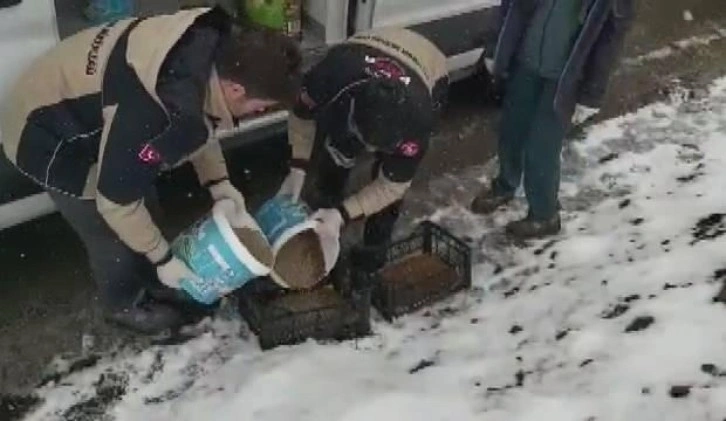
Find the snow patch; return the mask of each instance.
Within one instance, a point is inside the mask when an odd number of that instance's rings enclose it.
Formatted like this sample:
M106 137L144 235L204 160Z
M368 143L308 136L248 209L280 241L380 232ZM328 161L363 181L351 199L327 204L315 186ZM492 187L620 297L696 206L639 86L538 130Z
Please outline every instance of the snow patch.
M623 64L629 66L641 65L647 62L662 60L671 56L681 51L684 51L694 47L700 47L707 46L712 43L726 37L726 29L722 28L714 28L712 34L690 37L672 42L671 45L660 48L638 56L624 59ZM684 21L690 21L694 19L690 11L686 11L684 14Z

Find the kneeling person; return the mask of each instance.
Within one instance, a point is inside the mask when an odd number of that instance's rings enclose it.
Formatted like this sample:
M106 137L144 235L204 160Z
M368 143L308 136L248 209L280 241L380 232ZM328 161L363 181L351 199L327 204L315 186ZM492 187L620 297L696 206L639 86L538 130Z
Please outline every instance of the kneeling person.
M289 121L288 134L292 149L291 170L279 193L299 197L308 170L316 173L316 184L308 187L314 193L306 196L308 203L316 211L315 216L332 232L339 232L344 224L366 217L363 243L369 250L390 241L401 203L429 146L429 139L448 90L449 81L445 56L430 42L419 34L406 29L381 29L356 35L329 50L325 57L304 75L302 90ZM373 181L351 196L343 197L348 178L358 158L364 152L374 153ZM308 168L313 150L320 148L321 152L314 168Z

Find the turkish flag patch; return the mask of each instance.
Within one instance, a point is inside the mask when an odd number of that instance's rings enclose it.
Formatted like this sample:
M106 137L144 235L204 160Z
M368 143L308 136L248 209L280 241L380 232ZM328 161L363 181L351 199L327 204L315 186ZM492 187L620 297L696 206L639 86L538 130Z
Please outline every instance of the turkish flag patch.
M389 58L383 57L376 57L366 56L365 59L366 65L365 69L366 73L375 77L379 77L398 80L407 85L409 84L411 79L401 65Z
M400 153L404 156L411 158L417 156L419 153L421 148L418 142L414 140L408 140L400 144L399 149Z
M150 144L145 144L141 151L139 152L138 157L140 161L147 164L154 165L159 164L162 160L161 154Z

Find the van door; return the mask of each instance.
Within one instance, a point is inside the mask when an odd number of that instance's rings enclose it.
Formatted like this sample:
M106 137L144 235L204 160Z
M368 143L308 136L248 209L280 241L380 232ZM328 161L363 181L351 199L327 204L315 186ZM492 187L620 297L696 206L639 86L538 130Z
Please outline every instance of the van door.
M304 14L303 19L303 29L305 36L303 43L304 47L314 47L334 44L343 40L347 37L348 15L348 2L343 0L304 0L302 9ZM310 40L317 41L312 43L311 44Z
M434 43L449 58L449 70L453 72L472 70L482 54L484 45L496 38L496 21L500 0L356 0L357 4L356 30L392 26L407 27L423 35Z

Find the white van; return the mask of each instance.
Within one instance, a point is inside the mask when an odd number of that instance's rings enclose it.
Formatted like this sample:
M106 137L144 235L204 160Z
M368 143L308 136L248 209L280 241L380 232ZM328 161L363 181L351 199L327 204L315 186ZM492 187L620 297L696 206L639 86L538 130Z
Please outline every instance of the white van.
M448 58L448 66L454 80L466 77L479 70L479 64L485 42L496 36L493 30L500 0L304 0L303 45L308 61L312 62L330 46L342 41L357 31L384 26L404 26L424 35L440 48ZM53 46L59 39L80 29L85 25L80 14L84 0L0 0L0 101L17 76L30 61ZM54 212L53 204L45 193L33 183L18 173L0 152L0 230ZM278 111L259 116L242 122L230 136L238 135L233 142L224 142L230 147L237 147L285 129L287 112ZM178 0L137 0L141 13L169 11L178 6ZM228 6L233 0L220 0L220 4Z

